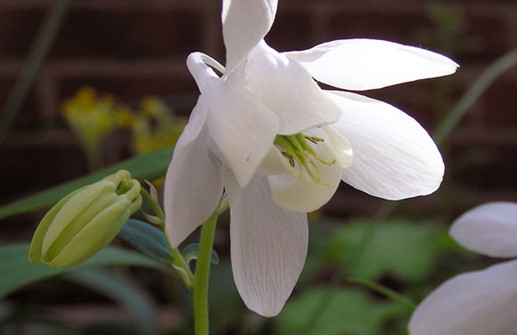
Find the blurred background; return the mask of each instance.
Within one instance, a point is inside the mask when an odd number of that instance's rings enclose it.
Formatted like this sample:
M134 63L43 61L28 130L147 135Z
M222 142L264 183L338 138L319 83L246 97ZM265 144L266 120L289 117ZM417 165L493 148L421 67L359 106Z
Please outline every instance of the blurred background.
M220 19L221 3L217 0L72 0L0 0L0 119L4 126L0 135L0 205L110 165L137 154L174 144L199 94L184 62L191 51L201 51L225 63ZM431 196L399 202L395 208L386 202L366 195L343 184L330 204L311 216L311 248L305 272L285 311L276 320L266 320L247 312L234 290L229 263L228 224L220 223L215 247L222 259L211 280L214 298L214 334L402 334L410 312L383 296L348 281L351 274L379 282L418 301L438 283L459 272L490 262L461 251L446 235L448 224L466 209L488 201L517 201L517 67L513 67L490 84L459 124L440 145L447 169L441 189ZM433 50L449 56L462 66L456 75L412 83L363 93L397 106L419 121L432 134L463 95L492 63L517 46L517 0L465 0L459 1L395 0L280 0L278 14L266 41L278 51L306 49L328 40L354 38L383 39ZM100 294L57 280L49 280L10 295L0 306L0 333L12 334L76 334L96 333L118 334L113 323L124 323L127 316ZM170 284L168 278L149 270L131 270L136 281L155 301L162 333L189 334L188 300L179 283ZM16 80L22 73L29 55L43 42L42 29L53 7L61 5L61 19L55 19L56 37L45 42L50 48L11 124L7 115ZM14 216L0 222L0 243L30 240L42 212ZM99 306L107 306L107 312L99 313ZM94 328L100 323L109 323L105 328ZM131 330L122 327L120 333L129 334ZM3 319L1 308L9 311Z

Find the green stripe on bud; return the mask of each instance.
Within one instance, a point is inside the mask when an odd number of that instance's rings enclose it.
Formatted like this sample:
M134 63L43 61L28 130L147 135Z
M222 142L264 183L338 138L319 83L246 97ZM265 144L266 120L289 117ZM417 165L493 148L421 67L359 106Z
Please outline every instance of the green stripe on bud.
M84 187L69 194L55 205L44 217L36 229L29 251L29 260L33 263L43 263L58 267L66 267L75 265L91 257L111 242L116 236L129 217L140 208L142 201L140 193L140 183L131 177L130 173L124 169L95 183Z

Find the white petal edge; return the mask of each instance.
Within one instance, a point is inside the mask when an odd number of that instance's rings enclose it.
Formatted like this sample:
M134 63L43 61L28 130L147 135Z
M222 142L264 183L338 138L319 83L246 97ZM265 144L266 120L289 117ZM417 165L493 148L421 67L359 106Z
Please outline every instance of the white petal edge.
M166 233L172 247L176 247L212 214L219 202L223 192L223 180L221 164L217 160L208 150L208 133L206 127L201 129L196 137L192 139L190 121L181 136L175 149L172 160L166 173L164 191L164 202ZM190 141L185 143L185 137Z
M517 333L517 260L492 266L482 271L464 273L445 282L427 297L417 308L410 320L409 329L411 335L485 335L489 334L506 335L513 335Z
M249 309L263 316L271 317L276 315L280 312L295 286L304 264L308 245L308 228L307 217L305 213L290 212L278 206L271 200L269 187L265 176L256 176L245 189L239 187L230 175L226 181L231 213L230 231L231 235L231 257L233 274L236 285L241 297Z
M341 119L332 126L350 142L353 149L353 161L351 166L342 170L342 180L355 188L374 196L390 200L398 200L432 193L438 188L442 180L444 172L444 164L440 152L429 135L417 121L398 109L386 103L356 94L336 91L328 91L328 95L341 109L343 114Z
M323 92L305 69L296 62L292 61L269 46L265 42L261 42L250 54L247 61L245 73L249 89L271 110L279 117L279 134L288 135L295 134L305 130L334 122L339 119L341 112Z
M247 56L250 51L260 42L269 31L274 21L278 4L278 0L263 0L259 1L253 0L223 0L222 17L224 42L226 47L226 65L228 74L234 71Z
M353 159L353 150L351 145L349 141L331 125L321 127L327 136L329 142L330 148L334 154L339 163L342 168L347 168L352 165Z
M191 74L195 80L197 85L200 90L201 94L207 94L211 89L215 82L221 78L215 73L214 69L222 73L225 73L225 69L221 64L211 57L207 55L200 52L192 52L187 58L186 64Z
M316 80L332 86L349 90L362 90L375 89L416 80L443 76L452 74L457 70L458 66L455 62L440 54L419 48L382 40L366 39L350 39L346 40L337 40L321 44L305 51L291 52L286 53L287 57L297 61L307 69Z
M470 210L465 213L454 222L450 230L450 235L459 243L466 248L484 255L495 257L517 257L517 204L509 202L494 202L481 205Z
M204 127L208 110L205 99L199 97L198 100L191 113L187 124L184 129L175 146L175 151L184 147L196 139L197 139Z
M241 186L245 186L251 179L271 148L278 129L278 117L244 87L237 76L230 76L225 79L219 78L206 62L210 60L208 56L197 53L190 55L187 61L188 66L196 81L201 91L202 97L206 102L208 110L206 121L211 137L217 146L219 152L224 156L219 158L232 170Z

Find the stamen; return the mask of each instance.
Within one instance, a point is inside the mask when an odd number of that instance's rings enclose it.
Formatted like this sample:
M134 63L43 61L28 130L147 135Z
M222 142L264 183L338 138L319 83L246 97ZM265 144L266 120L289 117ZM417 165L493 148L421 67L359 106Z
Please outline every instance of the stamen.
M325 139L320 138L320 137L304 135L305 139L306 139L315 144L317 144L325 141L323 140Z
M298 165L298 170L291 171L297 175L301 176L305 173L310 179L319 184L321 171L316 162L318 162L329 166L336 163L336 159L329 160L322 157L315 150L308 142L311 142L314 146L326 141L322 138L299 133L294 135L277 135L274 142L275 146L279 149L282 155L287 158L291 167L294 168Z

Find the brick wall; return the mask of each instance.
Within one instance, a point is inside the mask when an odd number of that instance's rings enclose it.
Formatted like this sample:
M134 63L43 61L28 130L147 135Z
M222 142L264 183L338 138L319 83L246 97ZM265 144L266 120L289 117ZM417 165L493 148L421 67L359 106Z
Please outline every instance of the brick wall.
M0 203L85 173L85 164L76 142L63 125L58 113L60 102L84 85L91 85L102 92L111 93L128 103L136 102L150 94L162 96L181 113L187 114L195 100L197 89L185 66L186 55L195 50L203 51L224 62L220 22L220 4L218 0L76 0L62 26L50 55L22 108L8 139L0 149ZM495 59L517 46L517 2L512 0L442 1L440 8L446 12L457 11L464 23L458 36L448 41L432 31L438 31L437 18L433 20L431 2L422 0L281 0L276 21L266 40L278 50L303 49L331 39L361 37L380 38L437 50L452 56L461 66L459 73L452 77L403 85L367 93L402 108L432 130L443 116L443 111L461 96L476 77ZM435 209L441 198L454 199L458 209L489 199L517 200L517 104L514 95L517 91L517 67L495 82L452 136L444 150L447 168L444 190L434 196L416 202L422 208ZM0 105L3 105L52 0L0 0ZM338 196L331 203L329 211L336 214L369 213L382 203L343 186Z

